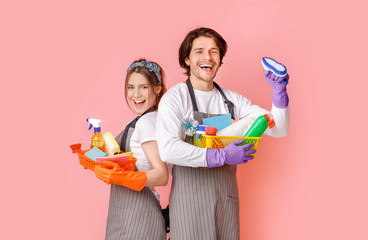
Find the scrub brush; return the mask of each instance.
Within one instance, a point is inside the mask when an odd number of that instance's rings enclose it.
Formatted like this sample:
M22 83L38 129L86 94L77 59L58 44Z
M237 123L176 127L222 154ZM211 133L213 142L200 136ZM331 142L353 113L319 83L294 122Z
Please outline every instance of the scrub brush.
M120 153L120 148L118 144L113 136L110 132L106 132L102 134L105 142L106 148L106 152L108 156L114 155L116 152L119 153Z
M262 64L264 69L272 72L276 75L280 77L283 77L287 75L287 70L285 66L283 64L279 63L273 59L268 57L263 57L262 60ZM288 80L286 79L285 78L282 82L286 84L288 83Z

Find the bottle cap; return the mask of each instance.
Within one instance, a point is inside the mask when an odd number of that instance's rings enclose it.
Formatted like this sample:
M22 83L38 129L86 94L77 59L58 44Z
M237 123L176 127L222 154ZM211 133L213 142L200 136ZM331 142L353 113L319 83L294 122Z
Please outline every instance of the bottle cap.
M271 121L270 120L270 118L268 114L264 114L265 119L266 117L267 122Z
M206 126L204 125L197 125L197 131L201 131L205 132L205 130Z
M216 136L216 134L218 130L218 129L214 127L209 126L205 128L205 134L208 135L212 135Z
M272 119L266 123L268 124L268 125L270 129L275 126L275 124L274 119Z
M266 118L268 126L270 129L275 126L275 123L271 113L266 113L268 114L264 114L265 119Z

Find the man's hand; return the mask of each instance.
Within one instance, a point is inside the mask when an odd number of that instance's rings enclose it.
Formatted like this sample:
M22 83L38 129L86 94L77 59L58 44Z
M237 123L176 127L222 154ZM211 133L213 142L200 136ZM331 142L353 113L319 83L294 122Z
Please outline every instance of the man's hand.
M253 154L257 151L253 149L248 149L254 146L253 142L242 146L237 146L244 142L244 138L234 142L228 145L227 147L218 149L214 149L208 148L207 151L206 156L207 164L208 168L223 166L225 164L234 165L246 163L249 160L253 159L254 157L248 155Z
M287 74L286 76L280 77L276 75L271 71L267 70L265 70L264 74L266 79L271 86L272 88L273 103L276 107L281 108L286 108L288 105L289 100L286 89L286 85L284 81L289 79L289 75Z

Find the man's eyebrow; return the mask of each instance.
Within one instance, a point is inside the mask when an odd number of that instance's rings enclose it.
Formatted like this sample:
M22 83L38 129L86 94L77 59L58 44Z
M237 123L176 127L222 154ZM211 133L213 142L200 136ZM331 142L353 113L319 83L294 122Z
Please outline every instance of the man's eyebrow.
M202 50L205 48L203 47L199 47L191 49L194 51L195 50ZM214 47L210 48L210 50L219 50L219 48L217 47Z

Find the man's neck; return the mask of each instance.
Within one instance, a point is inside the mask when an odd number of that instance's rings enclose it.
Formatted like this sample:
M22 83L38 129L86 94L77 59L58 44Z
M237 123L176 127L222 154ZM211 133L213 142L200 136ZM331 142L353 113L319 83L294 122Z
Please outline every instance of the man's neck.
M196 79L193 80L193 78L189 78L193 87L193 89L201 91L212 91L214 87L213 80L209 81L205 81Z

